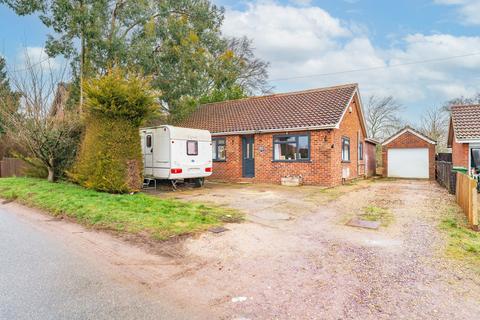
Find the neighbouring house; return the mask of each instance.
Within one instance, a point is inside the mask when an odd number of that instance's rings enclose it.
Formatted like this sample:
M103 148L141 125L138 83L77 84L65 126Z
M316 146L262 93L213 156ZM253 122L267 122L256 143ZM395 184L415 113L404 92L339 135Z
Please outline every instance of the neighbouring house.
M451 107L451 115L448 139L448 147L452 148L452 162L454 167L460 167L480 172L480 105L460 105Z
M404 178L435 179L435 151L436 141L407 126L393 135L382 143L383 175L387 177Z
M376 175L377 163L376 157L377 151L377 147L380 143L374 139L370 138L366 138L368 139L365 139L365 159L366 175L367 177L371 177Z
M212 178L230 181L247 181L267 183L280 183L283 177L301 176L304 184L331 186L340 184L344 181L365 175L365 149L366 127L362 105L357 83L346 85L296 92L248 98L202 105L190 116L178 125L208 130L212 133L213 143L213 173Z

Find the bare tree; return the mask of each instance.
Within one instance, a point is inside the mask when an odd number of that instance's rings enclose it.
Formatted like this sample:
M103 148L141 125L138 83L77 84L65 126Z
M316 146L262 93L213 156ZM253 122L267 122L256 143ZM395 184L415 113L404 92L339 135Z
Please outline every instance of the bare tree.
M228 44L229 49L233 51L238 58L236 62L238 64L239 74L237 82L245 91L251 94L259 93L263 94L270 93L273 88L268 83L268 71L269 63L256 57L255 58L253 42L245 36L240 38L233 38L229 39Z
M1 101L0 112L5 123L6 133L10 139L27 151L27 156L35 159L48 170L48 180L52 182L63 173L63 169L74 157L80 134L80 124L78 115L66 112L58 116L52 116L52 109L58 87L64 77L66 68L56 69L49 64L32 63L31 59L26 52L25 57L25 69L13 71L10 80L15 91L21 95L19 108L17 112L9 112L10 108L7 101Z
M450 112L451 110L451 106L456 105L465 105L476 104L480 104L480 92L471 97L466 97L462 96L457 98L452 99L446 102L442 108L445 111Z
M371 138L380 139L386 138L394 133L406 124L401 120L400 113L403 109L403 108L392 96L382 97L371 95L368 100L366 110L366 119L368 127L369 135Z
M441 152L446 151L447 147L447 141L449 114L444 107L430 107L432 108L425 109L421 118L421 122L420 124L419 131L437 142L437 152Z

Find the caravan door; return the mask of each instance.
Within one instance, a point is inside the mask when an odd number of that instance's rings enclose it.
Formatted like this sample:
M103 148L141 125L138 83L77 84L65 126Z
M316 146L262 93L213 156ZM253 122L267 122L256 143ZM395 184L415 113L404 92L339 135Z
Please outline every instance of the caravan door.
M154 137L153 132L149 131L147 131L144 136L143 147L144 171L144 175L147 176L153 176L154 163L153 159L154 159L153 155L154 147L154 140L153 142Z

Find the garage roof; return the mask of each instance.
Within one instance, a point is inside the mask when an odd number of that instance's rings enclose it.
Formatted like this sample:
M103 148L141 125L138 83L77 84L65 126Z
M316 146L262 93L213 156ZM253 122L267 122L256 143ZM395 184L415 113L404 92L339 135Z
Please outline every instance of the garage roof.
M405 127L387 139L382 143L382 145L386 145L393 141L405 133L408 132L415 135L416 136L425 141L432 144L436 144L436 141L430 138L416 130L408 126Z

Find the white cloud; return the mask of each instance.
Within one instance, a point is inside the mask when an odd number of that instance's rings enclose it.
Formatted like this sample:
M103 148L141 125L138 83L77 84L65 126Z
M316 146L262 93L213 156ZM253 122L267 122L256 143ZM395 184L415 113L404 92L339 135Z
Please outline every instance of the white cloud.
M63 65L59 58L49 58L44 48L42 47L25 47L18 52L17 56L18 62L16 65L15 69L20 70L24 70L30 66L35 67L54 70L58 70Z
M350 30L343 25L339 19L334 18L321 8L317 7L299 8L291 6L283 6L273 3L264 3L260 4L249 4L246 11L238 11L232 10L226 12L226 18L223 30L226 35L234 36L245 35L254 40L257 50L257 54L267 59L273 64L294 63L307 60L315 56L324 54L332 50L338 49L338 40L351 37Z
M477 74L480 67L480 55L456 59L449 59L436 62L402 66L384 69L380 67L468 54L474 52L480 52L480 37L458 37L446 34L427 35L421 34L412 34L396 41L394 47L386 49L375 46L367 34L355 25L334 17L321 8L312 6L302 7L295 7L270 1L266 3L249 4L245 11L227 11L224 29L225 34L231 36L240 36L245 35L254 40L257 55L271 63L270 76L277 91L290 91L343 83L359 82L363 95L378 94L393 95L405 105L423 105L427 107L461 95L473 94L480 86L480 79ZM274 81L278 79L378 67L376 70L297 79L286 81ZM418 115L419 111L411 110L411 114Z
M467 24L472 24L476 25L480 24L480 0L433 0L437 4L444 5L457 6L459 12L462 19L460 22Z

